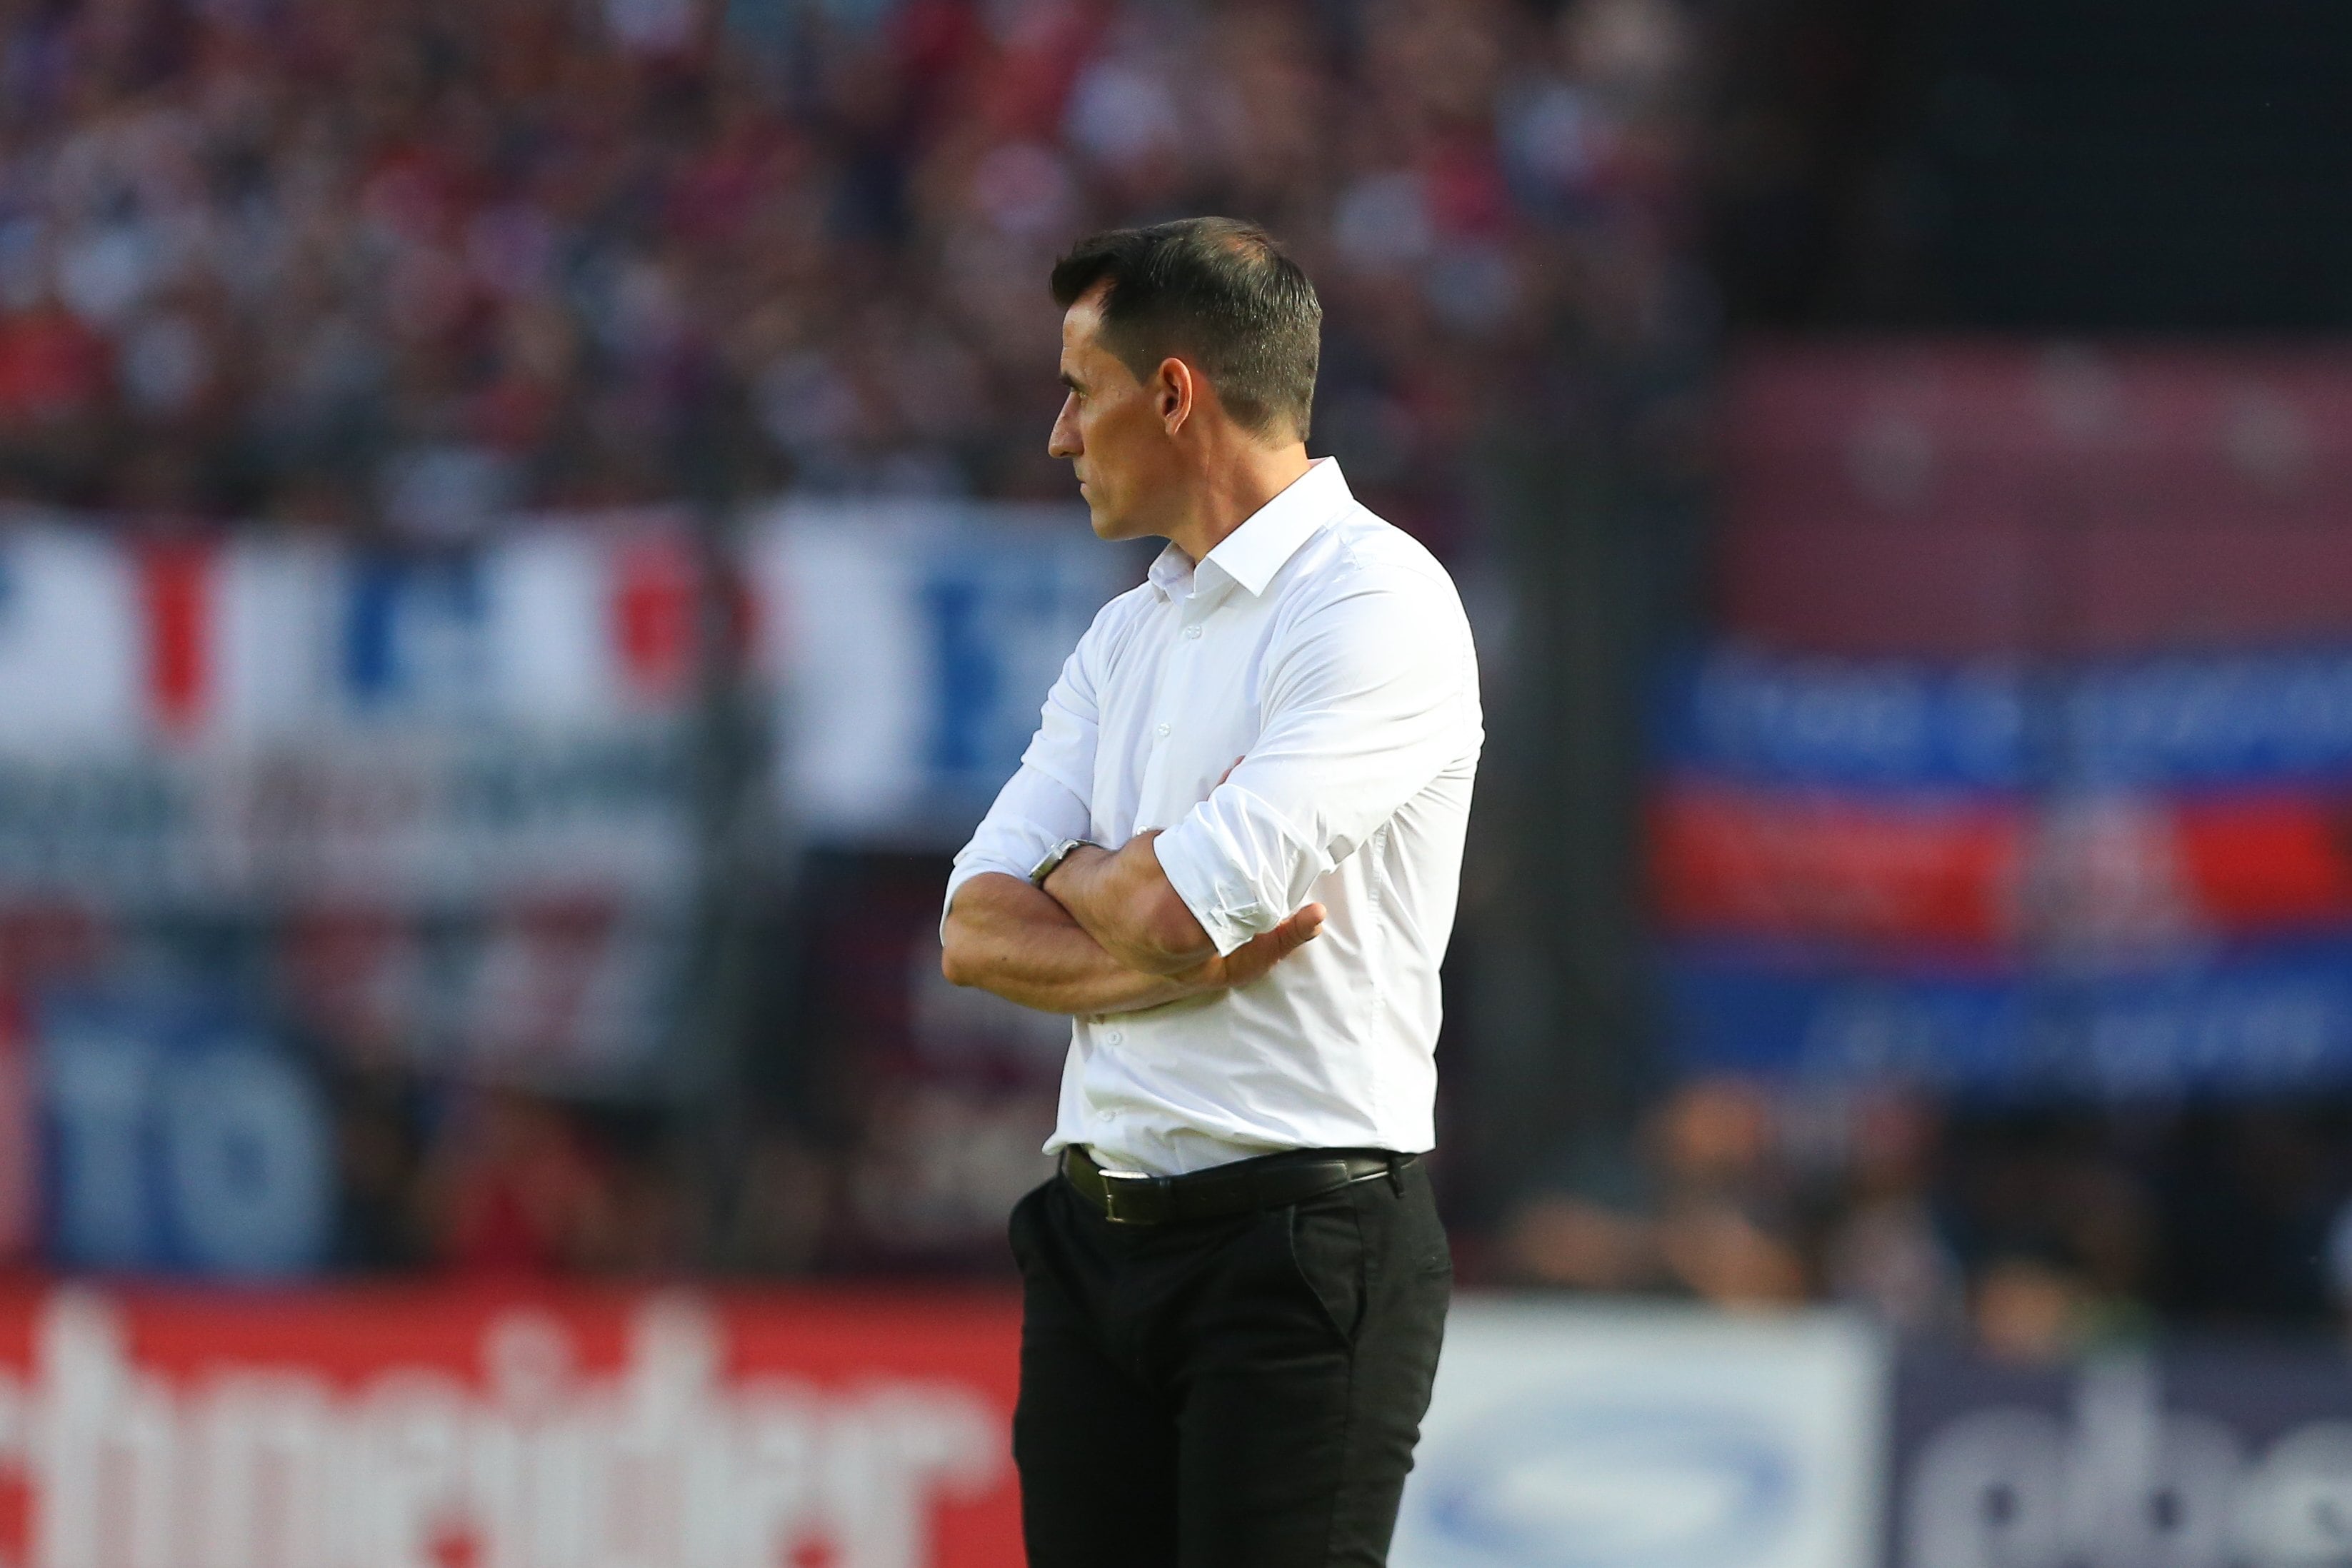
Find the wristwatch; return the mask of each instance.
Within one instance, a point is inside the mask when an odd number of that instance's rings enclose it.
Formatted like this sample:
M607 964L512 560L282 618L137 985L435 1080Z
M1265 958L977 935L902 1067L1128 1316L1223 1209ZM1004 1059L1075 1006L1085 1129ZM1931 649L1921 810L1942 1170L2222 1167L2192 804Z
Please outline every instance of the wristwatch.
M1051 873L1078 847L1101 847L1089 841L1077 838L1066 838L1052 848L1037 863L1029 874L1029 881L1041 891Z

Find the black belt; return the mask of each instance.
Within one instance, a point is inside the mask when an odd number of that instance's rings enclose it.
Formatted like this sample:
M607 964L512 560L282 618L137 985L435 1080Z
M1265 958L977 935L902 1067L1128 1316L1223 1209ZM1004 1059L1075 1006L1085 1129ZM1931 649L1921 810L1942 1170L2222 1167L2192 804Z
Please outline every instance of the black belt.
M1420 1156L1383 1151L1317 1150L1287 1151L1235 1162L1176 1177L1111 1174L1100 1167L1082 1145L1072 1145L1062 1150L1061 1173L1073 1190L1112 1223L1148 1225L1214 1218L1303 1201L1358 1181L1386 1176L1394 1177Z

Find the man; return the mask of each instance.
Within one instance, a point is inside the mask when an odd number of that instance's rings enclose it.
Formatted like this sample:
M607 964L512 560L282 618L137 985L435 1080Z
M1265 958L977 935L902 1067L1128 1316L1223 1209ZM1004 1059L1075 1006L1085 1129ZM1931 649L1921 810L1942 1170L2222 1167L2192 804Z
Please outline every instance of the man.
M1010 1232L1024 1281L1024 1324L1014 1443L1032 1568L1300 1568L1383 1563L1436 1363L1452 1270L1428 1186L1441 959L1452 921L1481 723L1471 634L1449 578L1425 549L1355 503L1335 463L1305 453L1322 315L1310 283L1258 227L1199 218L1090 237L1055 267L1066 397L1049 449L1071 461L1101 538L1167 538L1146 581L1103 609L1045 699L1042 727L950 875L942 927L947 977L1076 1019L1053 1139L1062 1173L1017 1206Z

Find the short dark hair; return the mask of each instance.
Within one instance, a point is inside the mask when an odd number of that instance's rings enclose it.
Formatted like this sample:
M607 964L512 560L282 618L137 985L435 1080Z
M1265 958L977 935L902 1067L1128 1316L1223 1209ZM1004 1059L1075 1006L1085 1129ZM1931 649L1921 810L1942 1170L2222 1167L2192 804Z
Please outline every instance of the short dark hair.
M1066 309L1106 280L1110 285L1103 307L1103 343L1141 381L1171 353L1184 352L1197 361L1225 407L1244 428L1265 436L1286 422L1303 442L1308 433L1319 354L1321 308L1312 284L1265 230L1254 224L1225 217L1197 217L1099 233L1082 240L1056 263L1050 277L1053 298Z

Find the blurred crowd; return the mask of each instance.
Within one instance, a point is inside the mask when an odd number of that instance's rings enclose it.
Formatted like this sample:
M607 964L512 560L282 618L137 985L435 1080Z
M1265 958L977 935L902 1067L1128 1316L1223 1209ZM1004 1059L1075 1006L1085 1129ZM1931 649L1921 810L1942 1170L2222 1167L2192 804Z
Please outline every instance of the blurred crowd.
M1743 1310L1827 1300L1856 1307L1907 1335L1974 1342L1997 1356L2034 1361L2147 1336L2160 1323L2200 1329L2352 1324L2352 1108L2323 1103L2047 1110L1943 1105L1901 1092L1777 1092L1735 1078L1697 1078L1665 1094L1625 1148L1587 1151L1515 1215L1487 1264L1497 1277L1580 1290L1675 1296Z
M1055 319L1043 282L1053 255L1092 226L1222 209L1265 221L1318 279L1329 310L1317 436L1402 522L1444 541L1460 524L1461 456L1502 391L1539 390L1563 412L1592 364L1677 351L1710 325L1685 200L1692 41L1680 0L0 0L0 495L143 518L241 518L459 538L508 511L622 504L724 486L1060 497L1067 483L1042 450L1054 403Z
M1053 256L1090 228L1224 211L1265 222L1318 280L1328 315L1314 439L1377 508L1456 560L1477 553L1482 447L1505 424L1690 446L1688 387L1716 327L1688 195L1699 41L1686 0L0 0L0 505L66 509L152 533L262 526L434 549L466 543L508 517L782 492L1066 499L1067 468L1046 457L1058 326L1045 284ZM985 1100L987 1181L957 1166L907 1176L839 1129L750 1135L717 1197L697 1147L663 1112L407 1071L391 1043L362 1061L332 1043L314 1051L337 1107L342 1267L654 1273L723 1261L784 1270L871 1254L825 1239L844 1209L893 1212L896 1228L950 1237L972 1201L1024 1176L1051 1105Z
M1465 1281L1698 1301L1739 1312L1831 1301L1856 1309L1910 1339L1970 1343L2000 1358L2034 1362L2147 1339L2160 1328L2315 1331L2352 1320L2352 1105L2309 1102L2199 1108L1969 1110L1894 1091L1788 1093L1737 1079L1700 1078L1666 1092L1622 1147L1587 1146L1490 1234L1456 1237ZM858 1230L859 1168L804 1140L772 1134L751 1140L735 1206L719 1212L695 1200L692 1160L659 1114L485 1087L425 1097L408 1081L347 1080L339 1096L342 1205L337 1262L357 1273L428 1269L478 1278L587 1273L656 1278L713 1264L756 1272L1001 1270L993 1191L966 1233L951 1216L928 1254L880 1251ZM1034 1134L1049 1108L1042 1100L1017 1107L1000 1173L962 1168L962 1179L1013 1189L1038 1178Z

